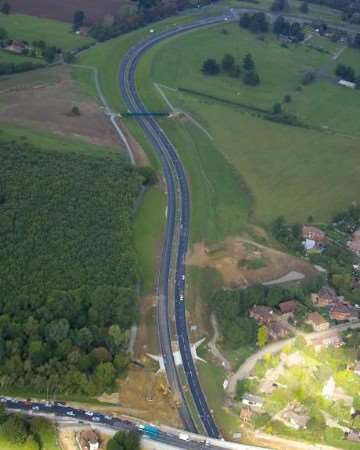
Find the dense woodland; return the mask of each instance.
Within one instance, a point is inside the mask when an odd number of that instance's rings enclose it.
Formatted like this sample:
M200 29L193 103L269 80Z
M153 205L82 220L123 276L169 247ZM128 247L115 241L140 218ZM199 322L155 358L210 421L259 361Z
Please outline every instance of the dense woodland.
M0 375L0 387L7 388L12 386L31 388L38 391L76 392L92 395L112 387L117 374L126 368L128 360L125 350L128 342L128 331L137 316L136 287L138 280L131 222L132 207L144 178L122 159L88 156L73 153L41 152L33 148L23 140L19 143L0 141Z

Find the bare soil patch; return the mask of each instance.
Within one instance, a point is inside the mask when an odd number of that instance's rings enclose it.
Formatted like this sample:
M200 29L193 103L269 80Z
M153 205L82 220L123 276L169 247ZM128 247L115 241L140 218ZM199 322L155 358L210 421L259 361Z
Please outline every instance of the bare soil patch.
M85 11L86 23L90 24L102 19L105 15L114 15L119 9L123 5L131 3L127 0L101 0L97 1L91 0L30 0L11 0L12 11L14 12L49 18L55 19L67 22L72 22L73 16L75 11L80 10Z
M64 428L60 428L59 431L58 436L60 447L63 450L78 450L78 447L75 440L75 433L73 430Z
M140 319L138 327L134 351L134 358L140 361L147 357L143 356L147 353L155 354L159 353L156 316L157 312L156 306L157 304L156 297L152 296L149 296L141 298Z
M129 375L125 380L121 382L119 396L119 401L122 407L126 407L126 413L144 420L152 422L156 421L162 424L181 427L181 422L178 415L177 406L177 401L173 394L169 388L164 374L158 374L151 370L145 368L143 369L134 369L130 370Z
M199 267L210 267L219 271L223 278L226 287L237 288L241 288L256 283L261 283L273 280L281 277L287 274L291 271L295 271L308 276L314 275L316 271L309 263L282 252L257 243L248 239L239 238L230 238L222 243L212 247L208 247L203 243L198 243L194 245L192 250L187 258L187 264Z
M49 131L61 135L78 138L90 143L114 148L114 151L119 149L120 143L119 138L98 104L84 95L77 84L70 78L70 69L66 67L59 67L37 72L39 76L38 82L34 73L29 76L18 76L2 84L0 92L0 120L30 127L34 129ZM79 106L80 116L74 116L68 115L73 106Z

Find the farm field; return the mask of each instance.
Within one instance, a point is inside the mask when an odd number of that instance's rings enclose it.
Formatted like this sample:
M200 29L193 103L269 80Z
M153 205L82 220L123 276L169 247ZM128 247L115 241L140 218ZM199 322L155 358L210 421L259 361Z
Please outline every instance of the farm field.
M60 145L69 138L81 139L85 143L94 144L100 147L110 148L115 152L121 151L121 144L113 128L94 98L93 98L71 79L71 69L66 66L56 66L39 70L1 77L0 105L0 121L21 127L30 128L35 131L52 133L64 137L64 141L60 139ZM75 116L70 113L73 106L78 106L80 115Z
M286 112L294 114L305 124L313 129L283 125L265 121L237 107L211 99L163 88L163 92L174 105L186 111L208 131L212 140L192 124L185 123L175 124L168 121L165 127L176 141L176 128L181 127L192 137L197 133L196 145L206 147L208 156L212 158L220 152L229 165L229 170L234 167L250 193L251 205L250 211L255 213L253 219L266 226L277 216L284 215L292 221L304 221L311 214L319 221L330 219L331 215L355 200L355 193L360 189L358 168L360 133L357 118L360 98L359 93L338 86L328 81L320 80L297 91L306 70L324 68L332 73L336 64L329 56L302 45L286 48L281 47L270 34L263 41L234 25L227 25L228 34L222 32L223 27L203 30L161 44L149 52L142 61L138 75L138 83L142 95L151 109L168 108L159 95L154 95L154 82L173 88L185 88L219 97L225 100L262 108L270 111L274 102L281 102L285 95L290 94L293 101L283 106ZM209 57L220 59L228 51L239 62L251 50L262 83L254 88L245 86L242 81L223 75L212 77L203 75L200 70L203 60ZM238 203L244 196L238 188L229 195ZM192 181L191 172L200 173L199 166L189 165L184 159ZM345 50L336 62L342 62L353 51ZM239 208L229 211L229 217L239 213ZM216 176L210 176L211 183L216 186ZM179 144L179 151L183 152L187 146ZM195 228L197 208L193 207ZM220 180L229 179L222 171ZM339 103L346 104L346 108L338 108ZM197 190L191 189L194 196L199 195ZM318 195L310 195L314 190Z
M93 23L102 18L108 14L115 14L122 5L130 3L126 0L103 0L94 2L90 0L63 0L60 2L56 0L34 0L30 1L26 0L11 0L11 8L16 12L35 16L46 17L67 22L72 22L74 12L78 10L84 10L88 23Z
M72 32L70 24L66 24L60 21L19 14L11 14L9 15L1 15L0 20L0 26L6 30L10 39L24 40L30 42L37 40L44 40L49 45L58 47L65 51L68 51L72 49L79 48L92 43L95 41L91 38L78 35Z

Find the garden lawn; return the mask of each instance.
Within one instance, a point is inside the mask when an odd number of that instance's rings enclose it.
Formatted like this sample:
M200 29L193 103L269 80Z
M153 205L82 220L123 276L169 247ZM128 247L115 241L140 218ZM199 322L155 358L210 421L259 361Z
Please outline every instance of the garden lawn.
M2 15L0 17L0 27L4 28L8 33L10 39L24 40L30 43L36 40L44 40L47 45L55 46L65 51L83 47L95 41L91 38L78 35L72 32L71 25L59 21L31 16L18 14Z

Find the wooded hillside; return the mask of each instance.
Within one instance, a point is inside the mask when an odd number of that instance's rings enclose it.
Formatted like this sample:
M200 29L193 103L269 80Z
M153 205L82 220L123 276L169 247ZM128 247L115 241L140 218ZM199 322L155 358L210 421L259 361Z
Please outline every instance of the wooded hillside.
M136 318L137 311L135 288L138 281L131 220L132 208L143 178L121 158L96 157L77 154L38 151L25 142L4 142L0 140L0 386L30 387L37 391L56 386L63 392L76 392L92 395L111 387L116 377L127 365L126 349L129 329Z

